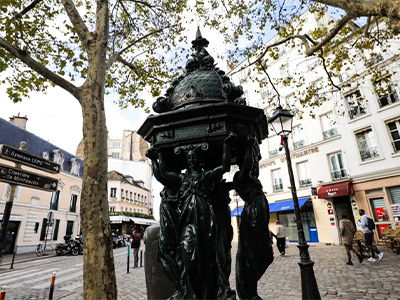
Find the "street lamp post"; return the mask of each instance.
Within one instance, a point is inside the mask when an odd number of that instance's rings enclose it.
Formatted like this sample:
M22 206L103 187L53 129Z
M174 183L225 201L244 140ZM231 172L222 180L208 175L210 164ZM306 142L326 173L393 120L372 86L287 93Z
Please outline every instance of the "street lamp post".
M291 188L298 231L298 246L300 254L300 259L299 264L301 272L302 299L321 299L313 268L314 263L310 258L309 252L308 250L309 246L306 241L303 226L300 210L294 178L288 143L288 136L292 130L292 120L294 115L288 110L279 107L274 113L269 121L277 135L281 135L283 140Z

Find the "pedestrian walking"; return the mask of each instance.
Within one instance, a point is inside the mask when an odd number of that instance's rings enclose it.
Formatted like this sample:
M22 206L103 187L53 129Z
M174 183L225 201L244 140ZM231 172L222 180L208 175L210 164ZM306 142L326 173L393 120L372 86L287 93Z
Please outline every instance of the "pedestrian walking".
M342 241L345 248L348 260L346 264L349 265L353 265L351 258L351 255L350 251L352 251L358 258L360 263L362 263L363 259L362 255L356 252L356 250L352 247L354 235L356 231L356 230L353 224L349 219L348 221L347 215L343 214L341 219L339 223L340 232L342 237Z
M131 246L133 250L134 264L133 268L137 268L138 267L139 257L139 252L141 237L141 235L134 230L132 232L132 239Z
M280 224L279 220L276 220L276 226L277 224L276 230L276 234L277 244L278 252L279 250L281 256L285 255L286 237L285 231L284 227Z
M364 236L364 242L365 246L369 249L371 256L367 261L376 262L375 253L378 254L378 260L382 260L383 256L383 252L380 252L377 248L377 247L372 245L374 236L373 229L368 227L368 219L372 219L371 217L365 214L365 210L363 209L359 209L359 214L361 217L359 221L358 220L358 224L363 232Z

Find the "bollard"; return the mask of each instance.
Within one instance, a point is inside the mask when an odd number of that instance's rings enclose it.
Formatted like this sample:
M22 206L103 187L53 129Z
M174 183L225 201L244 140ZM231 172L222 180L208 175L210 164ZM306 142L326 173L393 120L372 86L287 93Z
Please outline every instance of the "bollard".
M127 249L128 249L127 252L127 273L129 273L130 256L130 244L128 244Z
M0 300L4 300L5 299L6 291L6 286L2 286L1 289L0 296Z
M55 283L56 273L55 270L52 274L50 287L49 300L52 300L53 298L54 285Z
M143 250L140 250L140 267L144 266L143 265L142 263L143 259Z
M10 268L11 269L13 269L14 262L16 253L14 250L12 261Z

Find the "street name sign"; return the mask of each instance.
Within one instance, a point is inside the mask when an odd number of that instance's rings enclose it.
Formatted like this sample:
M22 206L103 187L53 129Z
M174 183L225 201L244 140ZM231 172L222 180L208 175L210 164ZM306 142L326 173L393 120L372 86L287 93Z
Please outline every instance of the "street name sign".
M4 159L9 160L26 165L30 166L34 168L43 170L54 174L59 173L61 169L60 165L56 163L38 156L25 152L13 147L3 144L0 147L0 157Z
M38 174L37 174L20 169L10 167L6 165L0 164L0 181L7 182L7 183L19 185L31 188L39 189L47 191L57 191L58 180Z

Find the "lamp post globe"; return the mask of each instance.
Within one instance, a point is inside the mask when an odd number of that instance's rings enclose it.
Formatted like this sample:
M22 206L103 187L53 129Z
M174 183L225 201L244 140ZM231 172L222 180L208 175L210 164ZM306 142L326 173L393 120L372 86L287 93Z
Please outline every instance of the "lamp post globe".
M300 259L298 263L300 267L301 275L302 299L321 299L313 268L314 263L310 258L309 252L308 250L309 246L306 241L303 226L299 203L298 200L296 188L288 143L288 136L292 130L292 123L294 115L289 111L279 106L270 119L269 122L278 136L281 134L284 146L287 164L293 201L298 233L298 246L300 254Z

